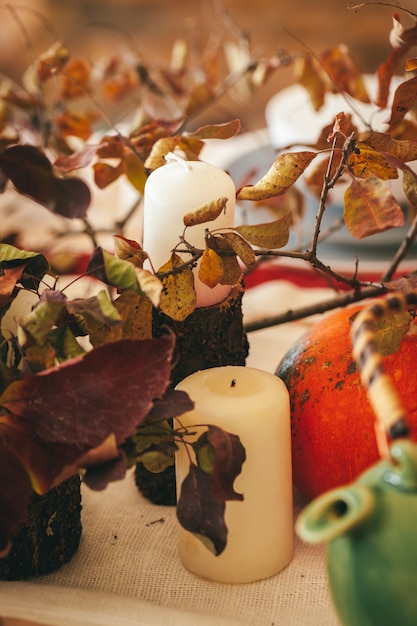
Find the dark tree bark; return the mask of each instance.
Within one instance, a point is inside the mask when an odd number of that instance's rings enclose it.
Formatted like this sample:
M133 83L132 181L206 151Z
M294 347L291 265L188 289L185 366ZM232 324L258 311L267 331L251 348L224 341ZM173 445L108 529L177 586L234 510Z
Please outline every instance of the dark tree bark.
M58 569L65 563L69 561L78 549L82 530L81 517L81 506L80 477L76 475L41 496L34 494L29 509L29 521L21 527L18 533L12 540L11 550L6 557L0 560L0 580L22 580L50 573Z

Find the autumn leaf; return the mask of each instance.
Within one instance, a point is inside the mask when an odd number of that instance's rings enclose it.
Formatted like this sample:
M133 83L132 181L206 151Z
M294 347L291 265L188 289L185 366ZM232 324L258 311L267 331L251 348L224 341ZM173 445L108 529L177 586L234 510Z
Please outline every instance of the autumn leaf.
M347 164L354 176L361 178L367 178L376 177L383 180L394 179L398 178L398 171L396 167L390 166L383 154L375 150L357 146L357 150L356 150L350 154L347 160Z
M326 86L323 79L322 70L319 68L310 55L302 54L296 61L294 67L294 72L296 80L305 88L309 95L314 109L315 111L319 111L323 105L326 91Z
M55 177L51 163L41 150L30 145L15 145L5 150L0 156L0 169L12 182L20 194L29 196L52 212L68 218L85 218L91 198L91 194L89 188L82 180L75 178L64 179Z
M227 540L227 528L224 521L225 505L224 501L218 501L213 496L211 486L211 476L192 463L190 469L181 486L180 494L177 505L177 518L182 527L196 536L213 554L218 555L222 553L226 546Z
M403 189L406 196L412 208L411 217L414 217L417 213L417 178L416 174L412 170L408 170L404 169L403 174Z
M161 277L163 288L161 294L159 307L161 311L173 319L178 321L182 321L188 317L195 309L196 303L196 294L194 286L194 276L193 271L189 268L182 268L181 271L173 272L176 268L183 265L182 258L172 252L171 259L158 270L158 274L168 274Z
M78 112L66 110L55 118L55 122L63 137L68 137L72 136L77 137L85 141L93 134L93 123L97 120L98 116L95 112Z
M292 223L291 213L289 211L281 218L272 222L258 225L241 225L234 228L245 240L256 246L267 249L274 249L281 248L288 243L289 235L289 230Z
M317 155L315 152L303 151L301 152L292 152L281 154L274 162L266 174L257 182L253 185L242 187L237 194L237 198L241 200L263 200L275 196L284 194L297 180L304 172L308 166Z
M63 99L73 99L85 96L87 94L91 91L90 80L91 71L89 66L84 59L74 59L67 62L62 69L62 84L60 92L60 97Z
M186 227L194 226L215 220L225 209L229 198L226 197L220 197L184 215L183 222Z
M388 133L372 132L361 137L361 139L356 146L359 148L366 147L371 148L377 151L388 153L403 162L413 161L417 159L417 141L407 140L398 140L394 138Z
M354 238L359 239L396 227L404 225L404 215L401 207L392 195L389 189L382 180L375 178L370 179L354 179L345 192L344 199L344 215L346 225Z
M208 425L208 429L203 435L213 452L213 460L211 474L211 485L213 494L216 500L221 501L226 501L231 500L242 501L244 496L234 490L234 482L236 478L241 472L242 466L246 459L246 452L238 436L231 434L216 426Z
M219 235L220 239L227 243L228 247L235 252L236 255L238 256L248 269L252 269L256 262L256 257L255 253L253 249L248 243L245 239L238 234L233 232L227 232ZM226 257L222 259L224 261Z
M124 167L124 172L127 178L134 188L143 194L145 185L147 178L147 173L144 164L141 160L136 154L129 150L125 156L123 161Z
M174 151L177 145L178 141L178 137L163 137L165 138L158 139L153 145L150 153L145 162L145 168L152 171L162 166L166 163L165 156L170 153Z
M137 268L129 261L118 258L98 246L91 256L86 269L86 273L90 276L94 277L106 284L111 285L119 289L129 289L146 296L150 299L156 307L159 303L159 297L162 290L162 285L158 278L146 270Z
M239 133L241 127L241 123L239 119L235 119L222 124L212 124L203 126L192 132L186 134L187 137L194 139L204 140L211 139L228 139L234 137Z
M332 84L336 86L337 90L348 94L359 101L366 103L370 102L369 96L367 92L362 73L355 64L346 45L341 44L328 49L319 55L320 63L329 76Z
M75 463L87 451L98 446L110 436L114 435L116 444L121 445L135 430L149 412L155 399L162 398L170 383L171 365L175 339L172 333L168 333L157 339L137 340L124 340L104 345L40 374L28 376L10 385L0 397L0 404L10 413L0 418L0 432L4 443L21 461L42 489L48 488L68 464ZM34 454L39 447L44 448L45 454ZM26 432L29 436L22 447L22 438ZM51 471L50 460L53 460L54 472ZM42 458L46 465L40 468Z
M42 82L43 82L56 75L57 71L61 70L69 60L69 52L67 48L60 39L53 44L43 53L39 56L36 62L37 77Z
M389 95L391 80L398 66L403 60L410 50L417 42L417 23L409 28L404 28L400 21L399 14L394 12L393 17L393 24L389 38L392 49L383 63L377 68L378 88L378 92L374 103L381 108L386 108Z
M222 258L211 248L206 248L203 252L198 271L198 276L201 282L207 285L208 287L213 288L220 283L223 277L224 270Z
M405 81L398 86L394 94L394 97L391 109L391 115L387 123L392 127L393 127L400 123L404 117L414 106L417 101L417 77L414 77L406 81Z
M23 250L2 242L0 246L0 294L4 295L4 287L6 284L7 272L10 271L13 276L13 287L19 282L24 288L37 290L41 281L50 269L49 262L42 253ZM8 286L6 292L11 294L10 286Z
M135 267L142 268L144 261L148 258L148 254L145 252L140 244L134 240L129 239L119 234L113 235L114 245L114 252L117 258L131 262Z

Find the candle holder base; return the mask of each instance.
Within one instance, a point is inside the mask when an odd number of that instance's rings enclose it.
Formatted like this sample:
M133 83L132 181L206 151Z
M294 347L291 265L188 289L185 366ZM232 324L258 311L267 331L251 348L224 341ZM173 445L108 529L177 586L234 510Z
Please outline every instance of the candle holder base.
M171 381L172 387L191 374L197 371L225 365L245 365L249 346L243 323L242 306L242 299L244 292L243 284L232 288L228 296L218 304L197 309L182 322L174 320L158 310L154 310L153 323L153 336L159 336L169 328L176 334L176 345L173 360L174 364ZM146 469L142 464L138 464L135 473L135 481L139 491L153 503L165 505L176 505L176 496L175 468L171 467L159 474L155 474Z
M29 517L28 522L22 525L17 535L13 538L10 551L6 557L0 559L0 580L23 580L51 573L70 560L78 549L82 530L81 514L80 478L77 474L43 495L34 494L29 507Z

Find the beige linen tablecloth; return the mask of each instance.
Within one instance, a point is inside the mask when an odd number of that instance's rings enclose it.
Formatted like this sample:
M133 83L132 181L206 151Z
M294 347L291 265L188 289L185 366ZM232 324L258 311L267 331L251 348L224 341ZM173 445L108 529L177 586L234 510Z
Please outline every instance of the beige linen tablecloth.
M328 592L325 564L325 551L323 547L305 545L296 539L294 560L283 572L267 580L241 585L222 584L200 579L185 570L178 560L176 538L177 523L174 508L154 506L143 499L136 488L133 477L130 473L123 481L111 484L104 492L93 492L83 487L83 533L79 550L73 559L58 572L29 582L0 582L0 615L28 619L56 626L94 626L99 624L149 626L232 626L237 625L272 626L339 626ZM291 308L331 294L328 290L301 289L284 281L274 281L249 290L244 296L244 311L246 320ZM247 365L273 372L288 347L314 320L305 321L250 333L250 353ZM304 503L300 495L295 493L294 516L298 514Z

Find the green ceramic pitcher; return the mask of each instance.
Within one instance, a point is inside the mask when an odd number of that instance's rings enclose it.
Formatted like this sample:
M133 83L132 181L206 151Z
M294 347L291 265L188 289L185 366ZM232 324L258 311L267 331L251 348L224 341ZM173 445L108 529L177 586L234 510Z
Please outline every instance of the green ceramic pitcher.
M417 626L417 445L410 440L404 411L395 390L385 376L382 359L378 353L374 337L376 320L391 311L417 306L417 291L409 294L394 294L364 310L356 319L352 331L355 357L362 370L362 377L375 411L377 439L382 459L359 477L353 484L331 490L311 502L300 515L296 524L296 531L303 540L312 543L327 542L327 567L330 591L343 626Z

